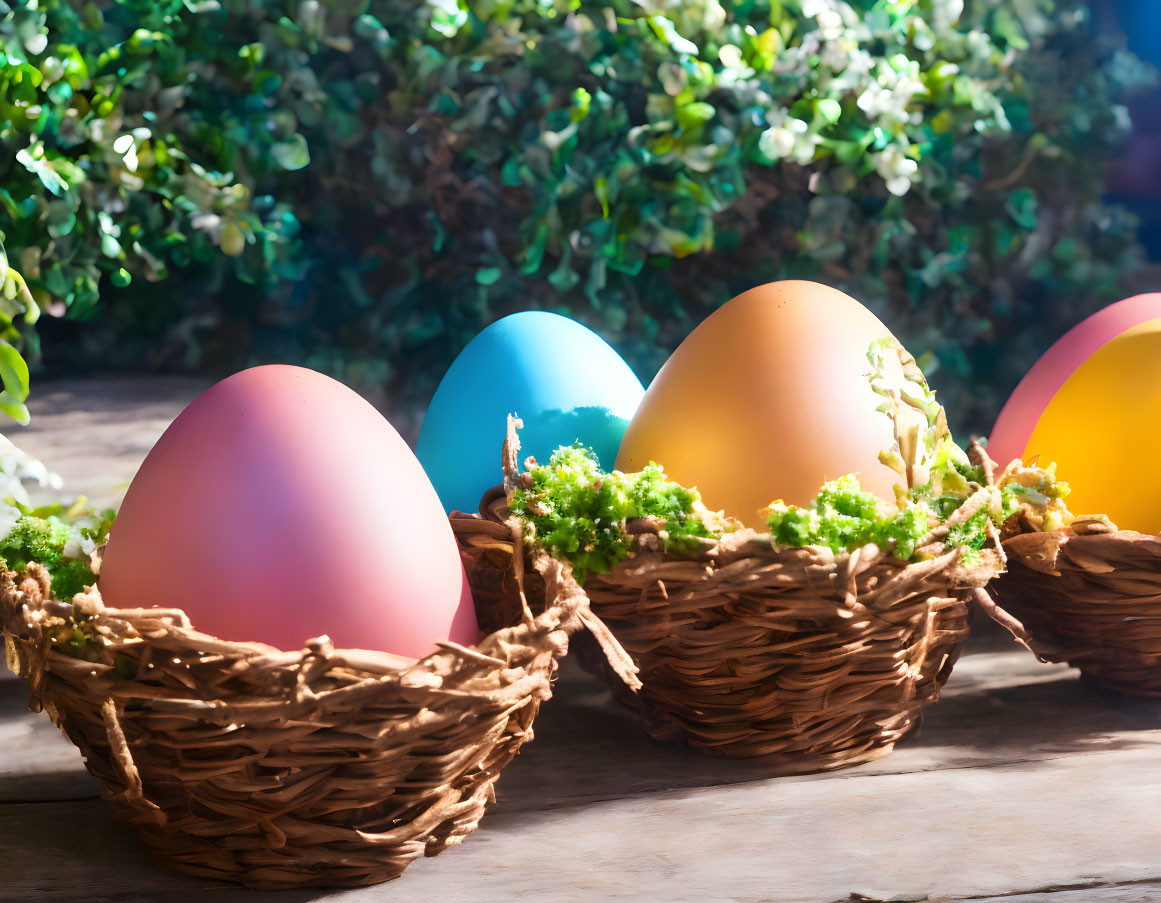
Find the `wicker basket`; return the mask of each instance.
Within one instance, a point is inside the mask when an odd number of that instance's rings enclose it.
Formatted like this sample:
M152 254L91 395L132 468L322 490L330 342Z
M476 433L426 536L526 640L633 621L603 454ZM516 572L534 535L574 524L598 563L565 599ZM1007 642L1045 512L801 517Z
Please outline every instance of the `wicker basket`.
M738 758L764 758L772 775L821 771L867 762L891 752L896 741L916 725L923 707L937 699L968 634L971 596L1003 568L1003 553L995 532L976 566L964 566L962 549L909 564L871 545L846 554L819 547L774 548L769 536L746 529L704 545L699 554L681 557L643 549L607 574L590 574L584 586L595 622L611 631L640 671L640 692L626 694L604 655L587 654L578 634L575 646L583 663L607 678L616 695L640 711L647 731L657 739L680 739L703 752ZM526 484L512 456L506 458L506 493L494 490L481 502L481 513L496 524L509 522L507 500L512 488ZM984 502L982 491L931 537L940 546L947 529L976 512ZM489 601L503 618L516 602L502 591ZM514 424L510 419L508 444L518 448Z
M984 609L1044 662L1065 662L1079 669L1087 679L1112 690L1132 695L1161 696L1161 537L1117 530L1103 517L1078 518L1069 528L1048 532L1023 529L1018 523L1005 532L1003 544L1009 563L1008 572L989 587L998 601L982 598Z
M477 826L501 770L532 735L531 724L541 702L549 698L557 658L567 650L568 634L590 619L586 598L559 563L533 551L540 615L520 604L507 622L472 649L448 642L420 661L377 652L335 649L325 637L310 641L303 651L284 652L258 644L227 642L196 632L180 610L105 608L96 592L76 597L72 605L50 599L47 572L33 564L21 579L10 573L0 576L0 617L10 667L29 679L32 709L44 709L80 749L119 821L131 825L160 863L180 872L237 882L256 889L373 884L399 876L412 860L459 842ZM488 579L487 554L507 546L508 561L523 562L518 533L468 517L452 519L473 586ZM76 630L100 639L85 659L63 654L52 641ZM507 587L519 599L524 570L517 565Z

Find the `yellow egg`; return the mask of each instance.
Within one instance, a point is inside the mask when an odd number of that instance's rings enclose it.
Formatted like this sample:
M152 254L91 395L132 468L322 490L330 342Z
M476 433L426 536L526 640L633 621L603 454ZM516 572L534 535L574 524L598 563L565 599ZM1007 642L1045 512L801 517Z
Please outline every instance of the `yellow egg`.
M654 379L627 430L617 457L617 469L637 472L651 460L661 464L674 481L698 488L706 504L759 529L764 522L759 512L777 498L792 504L805 505L826 481L857 471L864 487L890 501L897 475L878 462L879 451L893 446L891 419L876 409L883 400L869 388L867 351L873 341L892 335L865 306L836 289L807 281L783 281L757 287L729 301L704 321L681 344Z
M1065 501L1076 514L1106 513L1120 528L1150 533L1161 532L1161 473L1155 465L1156 451L1161 445L1161 318L1143 321L1102 345L1072 372L1046 406L1035 425L1024 451L1025 459L1036 455L1044 465L1055 460L1058 474L1073 489Z

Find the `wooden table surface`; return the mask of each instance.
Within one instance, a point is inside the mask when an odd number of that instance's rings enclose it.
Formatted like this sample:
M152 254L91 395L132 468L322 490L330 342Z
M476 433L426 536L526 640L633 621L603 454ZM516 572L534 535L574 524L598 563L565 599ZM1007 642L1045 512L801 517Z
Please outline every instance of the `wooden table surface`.
M43 716L27 713L24 683L0 668L0 901L85 901L89 903L228 903L268 899L277 903L380 903L620 900L713 903L837 903L854 900L1008 903L1161 903L1161 701L1126 699L1086 688L1067 667L1042 665L991 629L975 634L939 702L930 709L922 728L883 760L828 775L768 779L757 766L705 757L679 746L650 741L602 687L567 661L554 693L535 723L536 738L504 772L497 786L498 802L463 845L412 865L401 879L368 889L257 894L209 881L173 875L153 866L130 833L114 824L78 754ZM33 428L11 437L64 475L70 487L111 503L165 424L202 386L191 381L141 382L119 380L45 387L33 403Z

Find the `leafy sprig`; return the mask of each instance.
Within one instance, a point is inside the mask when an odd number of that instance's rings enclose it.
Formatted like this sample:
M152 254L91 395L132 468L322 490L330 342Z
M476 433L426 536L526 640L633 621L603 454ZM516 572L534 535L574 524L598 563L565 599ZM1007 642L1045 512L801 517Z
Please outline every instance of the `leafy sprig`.
M862 490L854 474L825 485L819 495L804 507L771 505L768 525L776 542L792 546L819 545L846 552L872 541L907 561L923 552L923 543L970 499L982 493L987 499L972 515L950 526L942 540L942 552L963 547L965 564L975 563L988 540L1011 518L1024 510L1049 530L1072 520L1063 502L1069 487L1055 478L1055 467L1010 467L998 481L989 481L982 463L974 463L954 439L948 427L945 412L912 356L891 337L875 341L868 351L871 389L885 400L877 409L892 419L895 435L894 447L880 452L879 461L900 475L893 506Z

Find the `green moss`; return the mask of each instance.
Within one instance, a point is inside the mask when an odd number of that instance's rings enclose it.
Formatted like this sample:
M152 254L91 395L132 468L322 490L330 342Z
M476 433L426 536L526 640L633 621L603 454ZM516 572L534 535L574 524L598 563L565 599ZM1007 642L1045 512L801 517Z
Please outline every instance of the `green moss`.
M558 448L547 465L534 466L530 471L531 486L513 493L510 509L532 526L536 540L553 555L571 561L578 581L582 582L590 571L605 573L630 554L635 544L628 523L641 517L661 523L658 535L664 550L682 553L697 545L697 540L721 534L724 525L702 506L699 494L668 479L660 466L651 463L639 473L603 472L594 453L578 445Z
M914 555L918 544L930 531L934 515L930 509L918 504L899 509L882 501L872 494L861 490L858 478L853 474L825 484L819 494L805 507L773 505L767 524L775 544L794 547L825 546L837 552L850 551L870 543L892 550L900 558L909 559Z
M58 600L67 601L95 582L87 551L106 541L115 514L111 509L98 513L86 508L83 499L71 506L55 505L34 509L8 498L7 503L22 513L5 536L0 541L0 556L8 569L20 573L29 564L34 562L46 567L52 581L53 594Z

